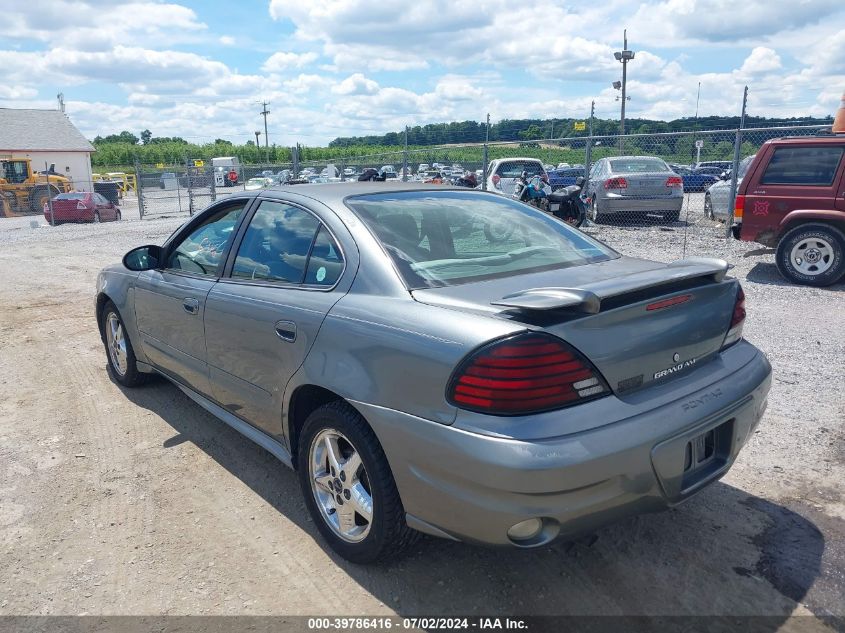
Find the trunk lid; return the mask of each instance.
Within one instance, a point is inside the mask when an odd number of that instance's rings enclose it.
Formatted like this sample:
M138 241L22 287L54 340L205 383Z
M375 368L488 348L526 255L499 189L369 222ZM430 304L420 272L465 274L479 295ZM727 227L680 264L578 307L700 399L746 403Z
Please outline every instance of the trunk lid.
M475 312L519 322L529 328L548 332L568 342L593 362L616 394L632 392L653 382L669 380L713 358L721 348L730 323L737 292L736 282L724 279L728 265L722 260L693 258L665 264L623 257L602 263L412 292L417 301L463 311Z
M650 197L663 196L670 197L673 193L673 189L665 186L667 179L674 174L666 173L634 173L624 175L628 185L627 189L620 191L623 196L646 196Z

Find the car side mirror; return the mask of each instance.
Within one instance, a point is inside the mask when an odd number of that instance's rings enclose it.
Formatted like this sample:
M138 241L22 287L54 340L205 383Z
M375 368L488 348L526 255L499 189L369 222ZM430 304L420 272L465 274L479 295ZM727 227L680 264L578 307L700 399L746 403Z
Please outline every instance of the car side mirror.
M122 261L124 267L132 271L143 271L156 269L160 264L162 260L162 248L157 245L145 245L131 250L125 255Z
M585 182L585 178L582 176L577 176L575 180L575 185L581 187L583 186Z

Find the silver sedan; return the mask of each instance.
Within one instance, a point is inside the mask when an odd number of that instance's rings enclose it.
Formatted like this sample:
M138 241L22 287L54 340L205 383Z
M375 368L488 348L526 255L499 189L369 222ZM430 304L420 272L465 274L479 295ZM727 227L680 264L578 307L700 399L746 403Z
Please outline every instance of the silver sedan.
M599 159L592 167L584 196L588 202L588 215L592 221L600 221L603 216L620 215L625 219L634 216L641 218L652 216L667 222L673 222L679 219L684 197L683 181L681 177L673 172L666 162L659 158L644 156L628 156Z
M625 257L546 213L507 197L475 190L394 182L287 186L233 195L192 218L162 245L139 246L98 276L95 309L110 374L124 387L137 387L155 373L171 381L198 404L296 470L308 510L327 544L348 560L364 563L392 558L421 532L454 540L527 548L543 546L558 537L572 538L625 516L672 507L726 474L765 411L771 368L762 353L741 338L746 309L743 292L724 261L695 258L667 264Z

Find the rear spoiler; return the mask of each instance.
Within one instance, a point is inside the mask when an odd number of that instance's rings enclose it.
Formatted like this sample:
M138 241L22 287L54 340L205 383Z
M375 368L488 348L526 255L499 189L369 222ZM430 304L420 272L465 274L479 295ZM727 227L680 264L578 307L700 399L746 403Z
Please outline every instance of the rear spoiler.
M661 268L633 273L625 276L606 279L592 283L585 284L579 288L546 287L529 289L510 294L490 303L493 305L532 311L564 310L569 309L590 314L599 313L603 300L633 292L641 291L697 278L708 279L718 282L723 280L729 268L728 264L725 260L714 258L692 257L671 262Z

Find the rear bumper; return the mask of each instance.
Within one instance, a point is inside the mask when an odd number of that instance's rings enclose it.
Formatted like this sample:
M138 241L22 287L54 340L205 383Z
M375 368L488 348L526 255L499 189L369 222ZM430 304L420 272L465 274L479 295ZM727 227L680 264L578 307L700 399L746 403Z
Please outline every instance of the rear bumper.
M561 436L540 440L524 441L486 435L413 417L396 411L361 403L354 403L371 424L386 452L411 526L426 532L455 539L496 545L539 546L559 536L574 537L630 515L660 510L684 500L725 474L763 415L771 380L771 368L765 357L748 343L741 342L722 354L718 370L709 373L719 378L703 386L702 380L675 379L679 387L676 399L642 412L642 396L638 406L641 412L594 429L566 435L566 411L561 411ZM689 444L712 429L718 444L716 457L700 469L685 470ZM543 530L535 539L516 543L506 535L510 526L531 518L542 518ZM629 409L632 403L617 399L621 410ZM595 401L577 408L582 409L603 401ZM695 391L681 388L694 383Z
M682 195L667 197L648 197L622 196L615 194L611 194L599 198L599 215L624 212L678 212L682 209L684 199Z
M54 220L57 222L93 222L94 218L94 210L64 210L54 209L53 214ZM45 219L49 222L51 221L51 217L49 209L44 214Z

